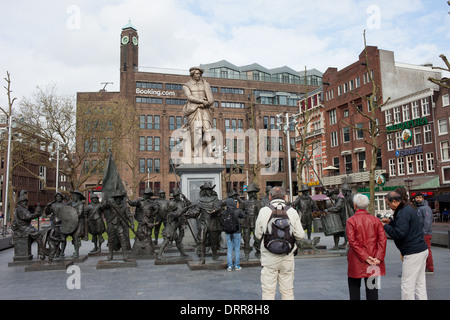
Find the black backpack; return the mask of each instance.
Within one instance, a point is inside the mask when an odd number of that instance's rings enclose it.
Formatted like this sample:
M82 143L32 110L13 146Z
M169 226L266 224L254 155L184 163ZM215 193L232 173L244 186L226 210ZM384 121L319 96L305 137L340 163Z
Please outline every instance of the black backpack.
M239 223L238 219L235 214L234 210L230 210L228 209L223 213L221 222L222 224L222 228L225 233L229 234L233 234L239 230Z
M269 219L266 231L264 234L264 245L267 250L272 253L277 254L289 254L293 249L296 241L293 235L293 231L291 227L289 218L287 214L287 210L291 207L287 206L281 209L275 208L272 204L267 206L272 209L272 213Z

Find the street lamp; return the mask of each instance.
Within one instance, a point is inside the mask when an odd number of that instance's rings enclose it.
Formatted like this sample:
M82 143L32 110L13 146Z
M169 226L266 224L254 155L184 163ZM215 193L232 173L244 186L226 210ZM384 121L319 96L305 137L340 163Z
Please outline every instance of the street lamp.
M410 189L412 185L413 181L413 179L407 178L408 179L404 179L405 185L407 188L408 195L409 199L411 197L410 194Z
M293 200L292 185L292 174L291 161L290 148L291 150L290 143L290 136L289 132L291 122L293 123L291 124L296 124L297 120L290 121L290 117L288 113L286 111L285 116L285 124L282 119L283 114L278 114L276 115L277 121L277 128L281 130L281 126L283 126L283 131L286 136L287 144L286 142L287 148L288 167L289 185L289 192L290 202L294 201Z

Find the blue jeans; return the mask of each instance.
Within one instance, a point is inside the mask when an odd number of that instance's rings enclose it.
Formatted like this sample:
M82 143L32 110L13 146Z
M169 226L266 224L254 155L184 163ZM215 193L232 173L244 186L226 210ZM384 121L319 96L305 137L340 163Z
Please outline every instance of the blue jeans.
M227 261L228 267L233 267L233 248L235 252L234 261L234 265L235 267L240 265L240 249L241 235L240 233L237 233L233 234L226 234L227 244Z

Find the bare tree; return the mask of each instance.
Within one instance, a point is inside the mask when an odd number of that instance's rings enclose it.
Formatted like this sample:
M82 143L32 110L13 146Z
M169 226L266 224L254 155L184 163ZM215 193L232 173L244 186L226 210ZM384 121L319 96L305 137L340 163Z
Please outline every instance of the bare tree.
M296 138L296 145L293 147L297 155L297 183L299 191L300 192L303 181L303 175L302 175L304 168L309 166L315 149L317 148L317 144L321 140L310 136L311 131L310 129L315 112L309 104L308 91L306 73L306 66L305 69L305 99L304 97L305 104L299 106L299 113L293 117L299 123L296 126L297 133Z
M77 189L85 191L82 187L86 181L96 179L95 186L101 182L103 168L110 151L120 152L123 147L122 139L129 133L131 127L135 125L134 118L127 117L127 113L135 109L128 102L114 98L109 101L96 104L80 98L77 106L73 97L57 95L55 84L47 86L44 90L37 86L37 91L31 99L24 99L21 105L22 116L28 131L39 135L41 139L52 145L54 150L58 142L60 147L59 153L65 164L60 167L60 173L66 175L73 191ZM47 160L45 165L49 167L55 167L55 162Z

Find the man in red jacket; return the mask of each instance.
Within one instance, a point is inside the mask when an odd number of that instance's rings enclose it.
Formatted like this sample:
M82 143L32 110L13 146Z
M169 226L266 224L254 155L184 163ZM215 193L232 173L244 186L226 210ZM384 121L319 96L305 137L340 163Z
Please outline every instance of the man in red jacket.
M369 200L366 195L356 194L353 199L354 207L356 211L354 215L347 220L346 231L349 245L349 249L347 257L348 261L348 282L350 297L351 300L360 300L360 291L361 279L364 279L366 290L366 300L378 300L379 276L385 275L385 265L384 261L386 250L386 245L387 239L381 221L366 210L369 204Z

